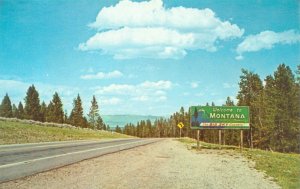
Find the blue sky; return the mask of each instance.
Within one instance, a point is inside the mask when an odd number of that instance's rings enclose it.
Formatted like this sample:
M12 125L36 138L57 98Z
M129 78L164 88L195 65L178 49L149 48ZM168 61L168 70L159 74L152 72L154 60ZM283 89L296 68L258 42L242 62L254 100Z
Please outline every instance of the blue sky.
M23 102L28 85L34 84L39 91L41 100L49 103L55 90L59 93L64 103L64 109L70 112L73 100L79 92L83 101L85 112L88 112L92 95L96 95L102 114L122 114L167 115L176 111L182 106L186 107L213 102L218 105L222 105L228 96L235 98L238 91L238 83L242 68L258 73L262 79L273 73L280 63L284 63L295 70L300 59L299 54L300 33L299 28L299 2L295 0L270 1L266 0L249 1L171 0L134 1L68 0L48 0L43 1L31 0L1 0L0 5L0 97L8 93L14 103Z

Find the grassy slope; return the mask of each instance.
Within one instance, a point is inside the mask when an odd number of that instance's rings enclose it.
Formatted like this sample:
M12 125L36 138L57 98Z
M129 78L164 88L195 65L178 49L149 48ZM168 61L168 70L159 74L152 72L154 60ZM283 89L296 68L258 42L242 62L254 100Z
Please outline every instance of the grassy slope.
M252 150L245 148L242 153L246 157L251 160L255 162L255 167L256 169L264 172L268 175L274 178L277 183L284 189L295 189L300 188L300 154L290 154L274 152L266 151L255 149ZM219 145L202 142L200 142L201 148L214 149L219 149ZM179 141L193 145L196 145L196 141L192 139L187 138L178 139ZM232 149L239 153L239 148L232 146L222 146L222 149Z
M105 131L97 131L80 129L66 128L51 127L34 125L17 122L3 121L0 120L0 144L11 144L22 143L45 142L54 141L77 140L99 139L108 138L128 138L129 136L117 133L113 133Z

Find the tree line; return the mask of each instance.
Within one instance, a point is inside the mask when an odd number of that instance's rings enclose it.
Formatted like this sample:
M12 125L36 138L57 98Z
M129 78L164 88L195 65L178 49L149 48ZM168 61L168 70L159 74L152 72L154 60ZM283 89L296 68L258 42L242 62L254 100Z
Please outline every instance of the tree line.
M99 107L95 96L92 98L90 110L87 117L83 113L82 101L79 94L77 96L73 101L73 107L69 116L66 111L63 111L63 104L59 95L56 91L53 96L51 101L47 104L43 101L41 104L40 101L39 94L34 85L33 85L28 88L24 101L24 106L21 101L17 106L11 103L10 98L7 93L4 97L0 106L0 116L3 117L11 118L26 119L44 122L65 123L84 128L91 128L97 130L109 130L109 126L104 123L102 118L99 113Z
M273 75L268 75L263 81L259 75L250 71L243 69L240 77L239 86L239 90L237 96L237 104L228 96L224 106L250 106L250 129L244 132L244 144L249 147L285 152L300 152L300 66L298 64L295 76L289 66L280 63ZM141 137L179 137L179 132L178 123L183 122L185 126L182 130L182 136L196 138L196 132L190 129L190 116L188 111L181 107L179 111L175 113L168 118L160 118L152 123L150 120L144 120L134 124L130 123L125 125L124 128L117 127L116 131L124 134ZM231 145L240 145L239 130L222 130L223 143ZM213 143L218 143L218 130L200 130L200 140ZM213 101L210 106L215 106ZM210 105L208 102L206 106Z
M273 75L268 75L263 81L257 73L243 69L240 77L239 86L239 90L237 96L237 104L228 96L226 100L225 106L250 106L250 129L244 132L244 144L250 147L286 152L300 152L300 105L299 101L300 97L300 65L297 65L296 77L288 65L280 64L275 71ZM28 89L24 100L25 106L20 102L17 107L14 103L12 106L8 94L5 95L0 106L0 116L5 117L15 117L21 119L30 119L43 122L66 123L81 127L97 129L109 130L109 126L104 123L99 113L99 107L94 95L91 102L91 106L87 119L83 114L82 102L79 93L73 102L73 108L69 116L63 110L63 105L57 92L55 92L52 99L47 106L45 102L40 103L39 95L33 84ZM185 126L182 130L182 136L196 138L196 132L190 129L190 119L189 110L185 110L182 106L179 111L174 113L168 118L161 117L153 122L149 120L144 120L140 121L135 124L129 123L122 127L118 126L114 129L117 132L139 137L178 137L180 129L176 126L179 122L183 122ZM239 131L235 130L222 130L223 143L231 145L239 145ZM200 139L205 142L218 143L218 130L200 130ZM215 106L214 101L210 104L206 102L206 106Z

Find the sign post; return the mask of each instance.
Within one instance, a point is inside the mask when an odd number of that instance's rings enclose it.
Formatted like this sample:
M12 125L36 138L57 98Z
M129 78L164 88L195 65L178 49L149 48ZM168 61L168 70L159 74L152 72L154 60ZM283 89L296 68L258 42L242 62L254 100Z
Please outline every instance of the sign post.
M222 142L221 137L221 130L219 130L219 149L221 149Z
M180 139L181 137L181 131L184 126L185 125L181 122L180 121L177 125L180 129Z
M200 135L200 130L197 130L197 150L199 150L199 145L200 147L199 143Z
M243 147L243 130L241 130L240 133L240 151L242 151Z

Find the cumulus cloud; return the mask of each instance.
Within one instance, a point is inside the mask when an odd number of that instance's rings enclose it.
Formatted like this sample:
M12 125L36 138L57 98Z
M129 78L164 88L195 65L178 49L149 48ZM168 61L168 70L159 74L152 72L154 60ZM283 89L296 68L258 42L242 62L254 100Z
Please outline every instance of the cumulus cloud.
M121 99L114 97L110 98L104 98L100 99L101 103L101 104L106 105L117 105L121 103L123 101Z
M263 31L258 34L254 35L250 35L245 38L238 46L236 50L237 54L239 55L235 58L238 60L244 59L243 58L242 54L245 52L252 52L259 51L263 49L272 49L275 45L282 44L290 44L299 43L300 41L300 34L293 30L290 30L286 31L277 33L273 31Z
M83 51L100 51L103 53L112 55L115 59L129 59L138 57L163 59L172 58L177 59L185 56L188 50L196 50L200 49L208 51L217 51L216 41L231 39L243 36L244 30L239 28L236 24L233 24L228 21L223 21L215 15L211 9L201 9L180 7L164 8L162 0L156 0L137 2L133 2L129 0L123 0L112 6L102 8L98 14L95 21L88 25L92 28L96 29L97 33L93 36L89 38L86 42L79 44L79 49Z
M120 95L125 96L129 99L136 101L151 101L151 100L155 101L159 100L162 101L167 99L166 95L166 91L172 88L173 85L172 82L168 81L161 80L161 81L154 82L146 81L142 83L136 85L120 84L112 84L107 86L99 87L95 88L95 94L102 95L102 96L109 95L109 96L114 95Z
M114 71L106 73L102 72L99 72L95 74L89 74L80 76L81 79L89 80L90 79L106 79L119 78L123 76L123 73L117 70Z

